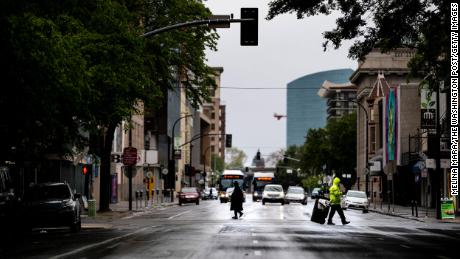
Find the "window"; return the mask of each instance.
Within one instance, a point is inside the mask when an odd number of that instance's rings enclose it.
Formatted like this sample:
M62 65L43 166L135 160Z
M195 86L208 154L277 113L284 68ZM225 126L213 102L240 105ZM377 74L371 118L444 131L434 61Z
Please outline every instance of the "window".
M376 137L375 126L371 126L369 130L370 138L370 144L369 151L370 153L374 153L376 148Z

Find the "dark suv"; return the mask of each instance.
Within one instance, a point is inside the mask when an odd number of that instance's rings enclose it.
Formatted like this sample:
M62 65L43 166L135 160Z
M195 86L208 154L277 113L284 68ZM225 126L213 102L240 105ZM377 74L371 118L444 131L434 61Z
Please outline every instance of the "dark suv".
M42 183L33 185L26 191L24 198L22 214L24 218L23 224L29 229L40 227L54 227L69 226L73 232L79 231L81 227L80 202L79 202L80 194L73 194L68 184L66 183Z

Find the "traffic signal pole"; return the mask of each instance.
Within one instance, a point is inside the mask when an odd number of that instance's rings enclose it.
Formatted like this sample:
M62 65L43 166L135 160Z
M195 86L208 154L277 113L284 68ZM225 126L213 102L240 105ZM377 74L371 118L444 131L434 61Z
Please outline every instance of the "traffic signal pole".
M151 31L145 33L140 36L143 37L147 37L156 35L161 33L179 28L190 27L192 27L200 25L217 25L221 24L238 23L254 21L255 20L250 18L246 19L234 19L230 18L232 19L215 19L199 20L189 21L182 23L177 24L168 26Z
M128 189L129 195L129 211L132 211L132 167L134 166L130 165L129 165L127 169L128 171L128 185L129 191ZM132 147L132 130L130 125L128 135L128 142L129 147Z

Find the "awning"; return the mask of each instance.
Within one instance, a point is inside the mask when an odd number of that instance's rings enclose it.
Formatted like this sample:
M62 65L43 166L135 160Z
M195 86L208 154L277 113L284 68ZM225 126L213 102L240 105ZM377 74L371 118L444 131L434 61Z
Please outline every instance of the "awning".
M425 163L422 161L417 161L412 167L412 172L418 174L420 174L425 167Z

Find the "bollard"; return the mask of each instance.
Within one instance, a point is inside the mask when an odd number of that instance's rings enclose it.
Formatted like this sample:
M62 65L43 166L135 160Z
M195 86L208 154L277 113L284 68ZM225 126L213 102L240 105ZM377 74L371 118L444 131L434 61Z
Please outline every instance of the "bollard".
M136 206L136 210L138 210L138 205L139 191L137 191L135 192Z
M95 217L96 215L96 200L92 199L90 200L88 200L88 216L91 217Z
M139 190L139 208L142 208L143 200L143 190Z

